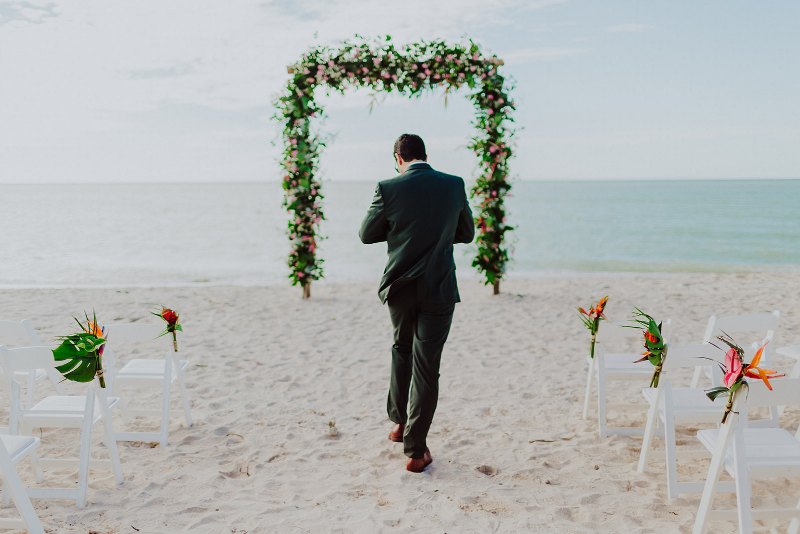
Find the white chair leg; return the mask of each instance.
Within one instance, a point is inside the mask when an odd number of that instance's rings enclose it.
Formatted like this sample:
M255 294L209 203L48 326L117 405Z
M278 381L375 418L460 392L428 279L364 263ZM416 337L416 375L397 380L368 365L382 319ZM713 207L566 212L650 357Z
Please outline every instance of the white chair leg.
M598 425L601 439L607 436L606 389L606 377L604 371L604 360L602 348L595 355L595 362L597 381L598 409Z
M677 448L675 432L675 421L671 414L667 414L665 424L665 453L667 468L667 494L669 501L677 498L679 494L678 489L677 458Z
M123 484L124 480L119 454L116 436L113 426L112 416L109 408L104 408L102 420L104 430L104 442L108 451L116 481L118 485ZM107 402L105 398L101 402Z
M78 485L76 501L77 507L81 508L85 507L87 499L88 487L89 466L91 457L92 435L95 395L93 390L90 386L86 396L86 405L81 429L78 477Z
M33 507L27 492L20 479L7 453L3 450L0 454L0 472L2 472L4 481L3 486L3 495L5 499L7 492L13 500L16 507L21 516L28 532L32 534L44 534L44 529Z
M181 400L183 408L185 420L188 428L193 426L193 421L191 416L190 405L190 399L188 391L185 385L183 373L180 371L178 371L178 380L180 391Z
M26 406L27 407L32 407L34 404L35 393L36 383L36 371L32 370L29 370L27 376Z
M713 454L706 479L692 532L694 534L705 534L707 529L709 516L713 506L713 502L719 479L727 452L727 448L730 438L731 426L737 421L733 420L729 420L727 424L722 426L719 433L717 447ZM738 418L738 414L732 413L730 418Z
M44 481L44 476L39 459L38 451L34 450L30 454L32 466L34 471L36 483L40 483Z
M789 534L797 534L800 530L800 521L796 518L795 518L791 520L790 525L787 532ZM800 510L800 502L799 500L796 506L797 509Z
M161 421L159 435L160 435L159 442L161 447L166 447L168 443L168 433L169 427L170 405L171 373L171 363L168 359L164 361L167 368L165 379L162 390L162 406Z
M752 534L753 530L753 526L751 502L751 488L747 464L742 454L743 448L743 437L738 427L734 440L733 447L735 482L737 507L737 512L739 523L739 534Z
M588 413L590 401L591 393L591 388L593 377L594 370L595 366L595 359L591 357L588 361L588 369L586 382L582 416L584 420L588 418Z
M639 460L637 468L637 472L642 473L646 470L648 453L656 430L657 421L659 420L658 412L661 399L661 394L659 390L656 390L656 397L649 408L648 413Z

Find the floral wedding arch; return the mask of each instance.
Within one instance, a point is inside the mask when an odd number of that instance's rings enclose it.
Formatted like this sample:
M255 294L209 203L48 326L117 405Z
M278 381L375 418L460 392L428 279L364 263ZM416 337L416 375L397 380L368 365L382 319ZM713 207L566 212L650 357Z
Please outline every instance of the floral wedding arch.
M367 87L376 92L396 92L412 98L442 86L446 94L461 87L467 87L476 111L474 125L476 132L469 145L478 158L479 175L471 192L477 229L477 253L472 263L497 294L509 257L504 235L513 228L507 225L504 200L510 186L508 179L508 161L512 153L510 142L513 135L511 112L516 109L508 94L509 84L499 70L503 63L499 57L483 55L478 45L471 41L465 44L449 43L443 41L417 42L398 48L387 35L382 41L369 41L360 37L343 43L337 49L321 46L311 49L287 69L291 77L284 92L276 102L276 119L282 122L284 147L282 155L284 206L289 213L288 232L292 247L288 260L292 285L302 285L304 298L309 298L311 283L323 276L323 260L317 256L318 229L323 218L321 182L318 174L321 149L326 144L321 135L312 128L312 120L325 112L314 99L315 88L321 87L342 93L349 87Z

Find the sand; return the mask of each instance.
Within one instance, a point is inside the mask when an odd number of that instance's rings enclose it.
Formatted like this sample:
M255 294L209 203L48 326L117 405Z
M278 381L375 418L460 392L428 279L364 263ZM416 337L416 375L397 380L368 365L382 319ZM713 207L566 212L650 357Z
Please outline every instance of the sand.
M299 289L280 286L107 289L8 289L0 291L3 318L30 318L46 339L72 331L71 315L95 308L104 323L144 320L155 302L181 310L185 329L180 345L195 364L187 374L196 425L187 429L179 415L173 417L168 448L120 444L126 483L117 487L109 470L92 471L88 506L82 510L65 501L34 501L36 509L49 532L210 532L253 533L350 532L684 532L691 529L699 497L690 495L667 503L661 448L655 452L649 473L636 474L640 437L598 437L594 409L588 422L581 418L587 336L574 309L608 293L608 316L623 321L635 305L658 317L671 317L673 341L701 340L708 315L779 309L784 313L775 346L800 343L797 275L789 273L742 274L592 274L510 279L499 297L473 279L461 281L462 298L443 357L440 403L428 441L435 461L424 474L406 473L402 446L386 440L391 426L385 413L391 339L389 316L376 297L375 284L316 284L312 301L301 301ZM43 446L63 449L77 445L76 433L43 432ZM786 492L796 500L798 485L779 482L779 490L766 490L765 503ZM682 475L703 477L707 463L695 459L682 468ZM622 384L622 398L638 403L640 384ZM48 475L50 484L74 484L72 474L62 472ZM33 478L25 462L19 468L27 483ZM643 412L633 412L628 421L643 423ZM680 441L692 443L692 433L684 432Z

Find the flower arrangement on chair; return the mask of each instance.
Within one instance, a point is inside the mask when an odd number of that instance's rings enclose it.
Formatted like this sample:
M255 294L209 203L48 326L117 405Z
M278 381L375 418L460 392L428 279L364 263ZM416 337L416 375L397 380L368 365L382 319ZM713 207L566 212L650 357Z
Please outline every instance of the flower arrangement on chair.
M635 308L632 320L637 324L626 326L630 328L637 328L641 329L643 334L645 351L640 359L633 363L648 361L654 366L654 373L651 379L650 387L658 387L659 380L664 361L667 353L667 346L664 341L662 333L662 327L663 323L659 323L655 319L638 308Z
M578 307L579 316L581 319L584 325L591 333L590 354L590 358L594 358L595 352L596 338L599 327L600 321L606 319L605 315L603 313L604 309L609 297L607 296L601 298L596 305L592 306L588 312L583 307Z
M183 331L183 327L179 322L179 314L174 310L162 306L161 312L150 312L154 315L163 319L166 323L165 329L159 337L172 333L172 336L174 352L178 352L177 335L178 331Z
M81 328L80 332L66 336L60 337L61 344L53 350L55 360L63 363L55 368L68 380L79 382L90 382L97 376L101 388L106 388L102 363L102 357L106 341L104 327L100 327L95 312L91 320L85 312L85 324L75 317L74 319Z
M769 380L785 376L773 370L760 368L759 364L766 346L766 343L757 350L749 364L744 364L744 350L727 334L722 334L718 339L728 347L725 357L725 364L719 364L724 375L723 382L724 386L715 387L706 391L706 395L713 401L721 395L727 395L728 399L721 423L724 424L733 407L734 399L736 394L746 382L743 378L748 377L762 380L768 389L773 390Z

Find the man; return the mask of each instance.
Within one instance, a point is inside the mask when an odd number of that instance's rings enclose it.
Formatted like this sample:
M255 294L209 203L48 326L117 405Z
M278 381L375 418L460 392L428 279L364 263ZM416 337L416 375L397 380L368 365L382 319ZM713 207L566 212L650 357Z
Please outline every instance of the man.
M389 417L396 425L388 436L390 440L404 443L404 454L409 457L406 470L420 473L433 461L426 440L438 400L438 384L441 353L450 329L455 303L460 301L456 280L453 243L470 243L474 236L474 225L463 179L433 170L428 163L423 140L418 135L402 134L394 144L394 155L398 176L378 183L373 201L361 226L359 236L364 244L388 242L388 261L379 288L381 302L387 303L394 330L394 339L387 409Z

